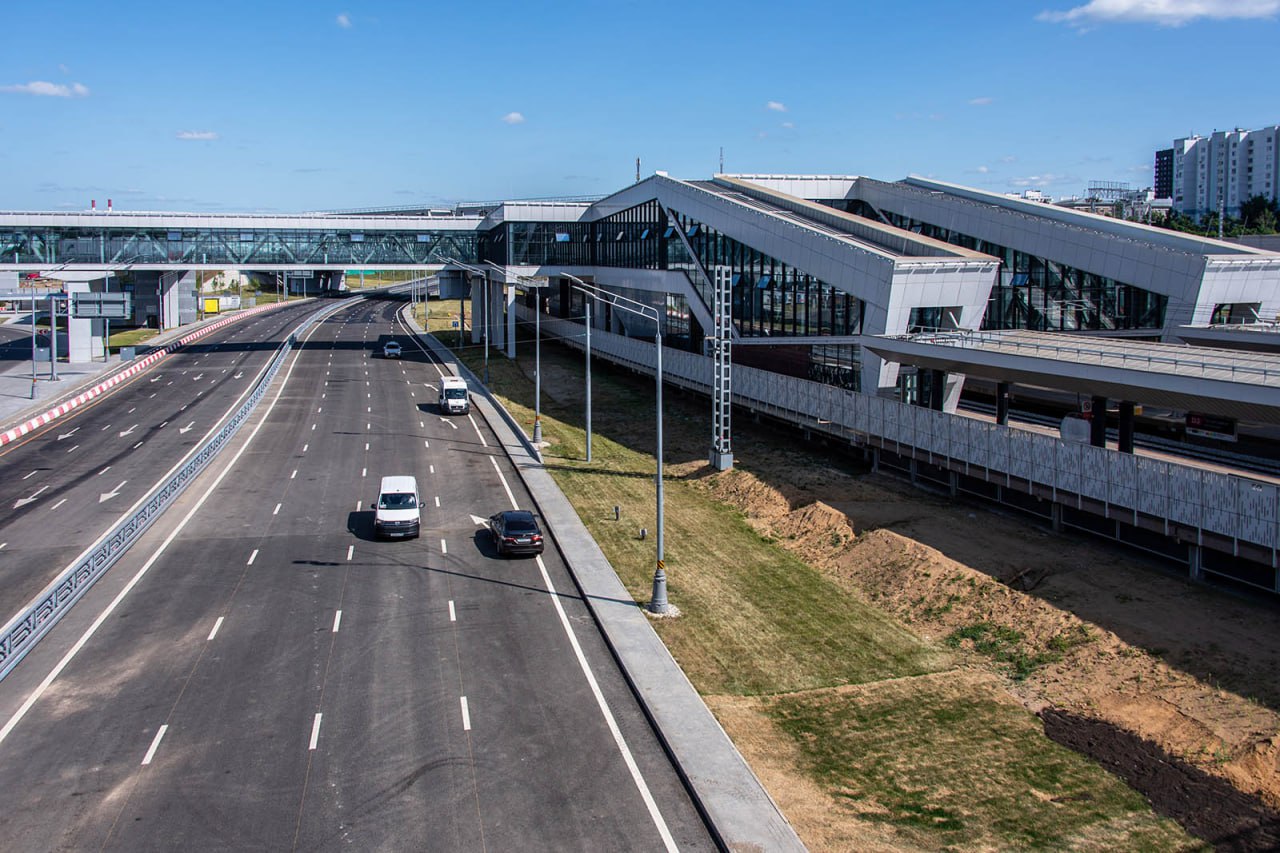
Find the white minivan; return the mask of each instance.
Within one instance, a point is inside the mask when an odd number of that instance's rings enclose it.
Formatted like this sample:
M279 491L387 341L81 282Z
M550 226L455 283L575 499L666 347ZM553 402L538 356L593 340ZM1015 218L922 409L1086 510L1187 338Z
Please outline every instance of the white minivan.
M420 529L420 501L415 477L411 475L386 476L381 479L380 491L375 506L374 529L375 537L381 538L418 537Z
M438 403L440 409L443 414L466 414L469 410L469 399L468 386L463 378L455 376L446 376L441 379L439 390Z

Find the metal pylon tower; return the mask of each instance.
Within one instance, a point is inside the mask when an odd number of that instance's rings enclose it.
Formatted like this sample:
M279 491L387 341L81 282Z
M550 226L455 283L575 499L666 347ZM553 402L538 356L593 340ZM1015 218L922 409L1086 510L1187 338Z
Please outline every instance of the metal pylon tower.
M712 269L713 301L713 337L711 342L713 359L713 439L709 462L718 470L727 470L733 466L731 438L732 368L731 350L732 344L732 284L731 267L717 266Z

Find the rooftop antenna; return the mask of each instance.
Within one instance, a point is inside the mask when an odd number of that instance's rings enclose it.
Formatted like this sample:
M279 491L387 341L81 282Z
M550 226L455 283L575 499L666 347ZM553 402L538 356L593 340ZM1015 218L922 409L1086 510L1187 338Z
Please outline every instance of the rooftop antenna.
M719 173L722 174L724 173L724 150L722 145L719 150Z
M636 183L639 183L641 179L641 160L639 156L636 159L636 177L635 179Z

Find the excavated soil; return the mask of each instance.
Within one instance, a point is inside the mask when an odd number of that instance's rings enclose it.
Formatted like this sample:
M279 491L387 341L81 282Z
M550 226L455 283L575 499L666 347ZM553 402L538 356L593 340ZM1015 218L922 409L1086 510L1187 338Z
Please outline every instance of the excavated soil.
M848 592L896 615L922 636L942 641L979 623L1017 633L1016 655L979 654L968 638L957 643L973 662L1002 676L1008 690L1028 709L1042 716L1048 736L1095 758L1147 796L1156 809L1222 850L1280 849L1280 616L1272 603L1256 602L1188 583L1165 565L1084 535L1057 534L1024 518L922 491L891 478L832 467L798 451L740 458L736 470L696 477L712 494L742 510L754 526L833 579Z

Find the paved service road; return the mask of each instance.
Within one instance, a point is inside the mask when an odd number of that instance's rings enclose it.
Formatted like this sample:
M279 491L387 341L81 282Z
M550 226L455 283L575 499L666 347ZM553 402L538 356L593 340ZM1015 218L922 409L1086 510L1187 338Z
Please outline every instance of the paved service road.
M434 404L438 370L394 321L395 300L372 300L353 305L317 327L264 399L261 425L217 486L156 557L163 531L151 531L104 584L151 567L20 718L11 714L52 669L51 649L41 648L0 685L0 783L7 843L15 849L633 850L714 849L710 836L618 670L555 548L539 559L497 559L474 519L530 500L487 426L474 417L442 417ZM370 504L386 474L416 474L424 507L419 540L374 542ZM45 643L69 649L89 620L60 627ZM394 333L406 348L404 360L381 359L381 343ZM200 482L182 499L191 505L210 488ZM222 472L237 451L232 447L210 469ZM101 607L103 594L80 607Z
M312 301L260 314L223 327L174 352L120 386L0 450L0 624L7 621L60 574L72 560L99 537L219 423L254 382L280 344L306 316L327 306Z

